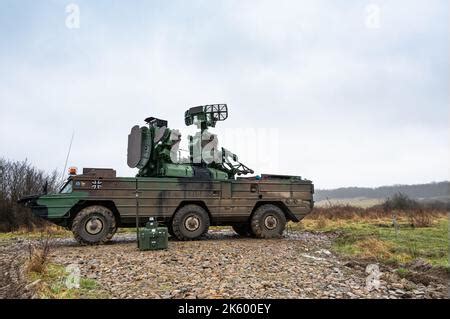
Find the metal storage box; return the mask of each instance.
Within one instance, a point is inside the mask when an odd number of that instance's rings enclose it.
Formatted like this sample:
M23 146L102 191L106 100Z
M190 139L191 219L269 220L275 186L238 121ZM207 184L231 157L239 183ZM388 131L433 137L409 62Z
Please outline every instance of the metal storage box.
M158 223L152 220L150 220L147 224L145 228L140 228L139 231L138 244L140 250L154 250L167 249L168 245L168 231L167 227L158 226Z

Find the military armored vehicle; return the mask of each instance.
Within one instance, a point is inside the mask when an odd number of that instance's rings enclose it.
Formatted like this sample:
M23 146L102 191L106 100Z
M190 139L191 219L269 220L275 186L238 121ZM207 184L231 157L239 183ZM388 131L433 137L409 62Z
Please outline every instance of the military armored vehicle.
M273 238L281 235L288 221L298 222L312 210L314 187L311 181L297 176L292 176L265 174L247 177L242 177L255 172L240 162L237 155L224 148L219 149L217 136L208 132L208 127L214 127L216 123L228 118L227 104L215 104L190 108L185 114L185 125L197 125L200 130L195 136L189 136L189 157L181 158L179 148L181 134L176 130L169 129L167 121L152 117L145 119L147 126L133 126L128 137L128 165L139 170L135 177L116 177L116 170L101 168L84 168L81 175L73 171L58 193L27 196L19 201L30 208L34 214L71 230L78 241L83 244L95 244L107 242L113 237L118 227L133 227L137 224L142 225L151 217L155 217L158 222L167 226L171 235L181 240L190 240L198 238L206 233L210 225L229 225L240 235L261 238Z

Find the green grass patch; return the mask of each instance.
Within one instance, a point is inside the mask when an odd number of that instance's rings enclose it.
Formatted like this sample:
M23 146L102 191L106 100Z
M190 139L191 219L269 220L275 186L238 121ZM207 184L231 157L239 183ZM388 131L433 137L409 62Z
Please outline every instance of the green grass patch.
M407 278L410 273L410 271L408 269L400 267L401 268L396 269L396 273L402 278Z
M396 263L404 263L409 262L417 258L423 258L435 266L441 266L449 269L449 224L447 218L439 218L434 220L432 227L411 227L407 220L400 220L398 230L393 227L391 221L387 219L381 220L374 219L362 220L355 219L345 220L305 220L300 227L293 224L293 228L302 229L311 231L330 232L328 231L337 232L339 235L335 241L333 247L336 252L346 255L374 258L380 261Z
M31 282L39 281L37 288L37 291L39 298L46 299L95 299L108 298L109 296L106 292L100 289L96 280L80 277L79 288L67 288L66 281L69 275L66 271L64 266L49 263L43 273L29 272L29 278Z

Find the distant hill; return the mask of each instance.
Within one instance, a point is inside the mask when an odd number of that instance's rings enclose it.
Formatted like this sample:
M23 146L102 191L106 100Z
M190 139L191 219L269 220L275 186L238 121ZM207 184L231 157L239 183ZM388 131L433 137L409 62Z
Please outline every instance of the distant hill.
M396 193L400 192L416 200L437 200L450 201L450 182L445 181L443 182L436 182L424 184L408 185L402 185L384 186L375 188L355 187L350 187L327 190L316 189L314 198L317 202L329 199L329 200L336 199L352 199L356 198L375 199L384 199L390 197Z

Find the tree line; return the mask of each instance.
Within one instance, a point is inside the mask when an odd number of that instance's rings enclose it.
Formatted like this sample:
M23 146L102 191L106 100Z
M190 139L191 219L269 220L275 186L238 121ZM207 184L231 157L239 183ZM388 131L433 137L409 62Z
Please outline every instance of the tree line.
M367 198L373 198L375 199L392 197L394 194L401 193L411 198L419 200L428 199L440 199L445 200L450 198L449 188L450 184L447 180L442 182L436 182L424 184L408 185L402 185L384 186L375 188L355 187L350 187L327 190L316 190L315 199L317 201L323 200L328 198L331 199L345 199L362 197Z
M55 171L48 173L33 166L28 160L20 161L11 161L0 157L0 232L5 232L17 230L21 227L25 227L31 229L42 224L42 221L32 215L29 209L23 207L16 203L21 197L32 194L42 194L46 183L48 191L54 191L58 187L60 175Z

